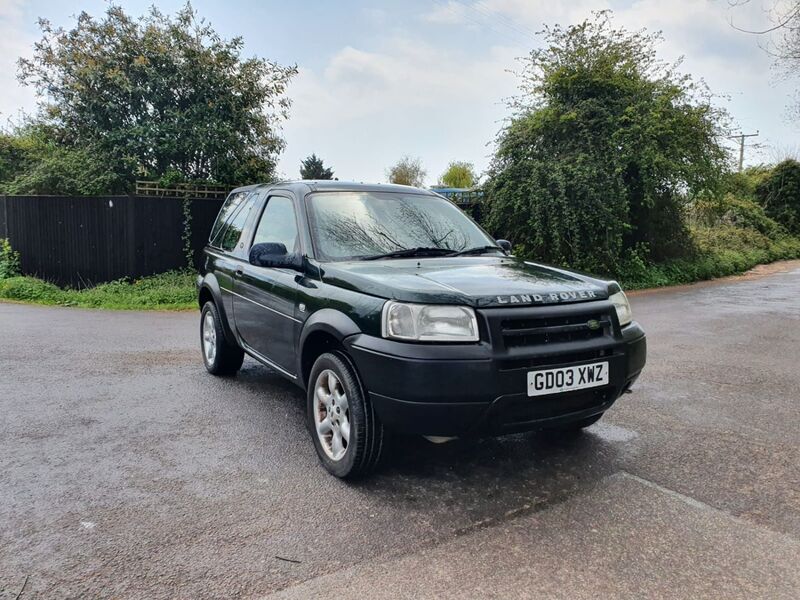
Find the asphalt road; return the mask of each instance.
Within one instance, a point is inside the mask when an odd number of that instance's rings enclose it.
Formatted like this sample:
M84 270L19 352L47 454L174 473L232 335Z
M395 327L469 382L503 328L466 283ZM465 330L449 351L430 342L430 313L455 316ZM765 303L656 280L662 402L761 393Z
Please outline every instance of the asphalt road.
M260 598L276 592L280 597L395 598L461 597L478 598L800 598L800 266L793 270L764 277L636 296L633 311L649 335L649 363L633 394L624 396L600 423L574 439L532 434L435 446L421 440L404 440L380 474L358 485L339 482L319 467L304 425L301 394L269 370L248 359L236 379L217 379L205 373L199 354L198 314L110 312L0 304L0 599L22 598Z

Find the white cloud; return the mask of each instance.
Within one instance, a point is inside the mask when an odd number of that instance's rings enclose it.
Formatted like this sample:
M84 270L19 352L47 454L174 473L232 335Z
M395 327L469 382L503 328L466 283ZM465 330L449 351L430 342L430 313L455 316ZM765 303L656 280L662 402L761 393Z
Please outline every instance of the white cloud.
M3 92L0 96L0 124L4 125L7 119L17 117L21 108L29 112L34 111L36 100L35 93L31 88L20 86L16 79L17 68L16 63L19 56L27 56L31 54L34 41L25 31L24 24L23 0L0 0L0 88Z
M574 0L570 2L561 2L549 0L449 0L445 3L437 1L432 9L422 15L422 20L429 23L450 25L459 24L469 24L507 38L515 42L530 45L537 31L541 30L543 25L555 22L572 22L588 16L593 11L609 8L608 0Z
M435 182L450 160L471 160L480 169L486 168L488 151L486 144L496 133L506 109L499 101L515 91L516 80L506 72L518 50L496 46L479 59L471 59L417 39L399 37L388 41L380 51L367 51L347 45L331 57L321 73L303 68L288 92L294 100L291 117L284 130L288 146L279 166L287 176L296 178L300 160L313 151L324 158L341 178L370 181L385 181L385 169L405 153L420 157L428 170L428 182Z
M385 25L388 20L388 15L386 11L379 8L370 7L363 9L363 13L367 20L367 21L376 26L381 26Z
M706 81L712 92L721 97L719 103L729 110L736 123L743 129L761 131L760 139L765 145L779 146L795 138L798 132L798 123L785 122L786 107L797 90L797 82L779 79L771 67L771 59L759 46L768 43L767 39L737 31L732 24L744 29L757 30L768 27L777 14L785 13L788 0L754 0L733 5L723 0L636 0L626 6L614 2L613 23L634 30L663 31L664 41L658 47L659 57L670 62L684 56L682 70ZM548 0L454 0L466 14L481 20L485 27L511 34L518 32L539 31L544 24L572 24L591 17L592 12L610 7L610 0L577 0L567 3ZM533 44L542 43L538 37Z
M449 0L445 3L441 3L437 2L431 11L422 15L422 19L427 22L431 23L453 25L467 23L467 10L466 6L454 0Z

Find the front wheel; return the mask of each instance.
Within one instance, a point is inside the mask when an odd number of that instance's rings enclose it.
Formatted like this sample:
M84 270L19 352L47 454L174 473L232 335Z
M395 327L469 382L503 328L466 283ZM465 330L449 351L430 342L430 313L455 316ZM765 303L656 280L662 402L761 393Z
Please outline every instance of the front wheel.
M201 314L201 347L205 366L209 373L216 375L235 375L241 367L244 357L244 352L237 346L230 344L225 337L220 318L214 303L209 301L203 306Z
M373 408L348 357L341 353L323 353L316 361L310 373L307 397L307 422L316 451L325 468L332 474L341 478L352 478L370 473L377 466L384 450L384 429Z

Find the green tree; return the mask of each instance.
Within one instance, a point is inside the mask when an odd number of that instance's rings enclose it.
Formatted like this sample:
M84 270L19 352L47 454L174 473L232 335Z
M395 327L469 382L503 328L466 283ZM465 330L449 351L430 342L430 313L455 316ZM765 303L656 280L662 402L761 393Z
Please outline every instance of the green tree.
M277 157L284 144L279 134L279 122L286 117L290 102L284 94L288 81L296 72L296 67L285 67L261 58L242 59L242 38L224 40L187 4L171 18L154 7L144 17L134 18L112 3L100 20L81 12L73 29L55 28L43 18L39 23L43 36L35 45L34 57L18 61L20 82L34 86L43 100L38 119L53 131L53 141L61 147L102 157L108 168L129 184L137 177L156 178L173 170L188 180L204 180L232 184L273 179Z
M311 155L301 162L300 175L302 179L315 180L329 180L333 179L333 170L324 166L323 160L312 153Z
M55 142L52 130L44 125L30 123L16 128L11 132L0 136L0 191L10 194L38 194L97 195L125 192L126 180L109 167L109 158L93 147L79 147L60 145Z
M690 247L680 213L684 197L716 187L727 157L718 140L725 114L714 108L704 88L656 58L657 35L612 28L608 12L601 12L593 20L565 28L558 26L545 29L546 46L531 52L524 62L520 96L512 105L514 116L500 134L487 189L490 199L489 226L499 234L514 240L525 254L549 261L597 272L610 272L628 252L650 251L655 260L680 255Z
M784 226L787 230L796 235L800 235L800 162L790 159L779 163L757 186L756 193L767 215Z
M391 183L416 187L422 187L427 173L423 168L420 159L405 155L394 165L387 170L387 180Z
M449 164L447 169L440 178L440 182L443 186L455 188L471 188L477 180L477 176L471 163L458 161L454 161Z

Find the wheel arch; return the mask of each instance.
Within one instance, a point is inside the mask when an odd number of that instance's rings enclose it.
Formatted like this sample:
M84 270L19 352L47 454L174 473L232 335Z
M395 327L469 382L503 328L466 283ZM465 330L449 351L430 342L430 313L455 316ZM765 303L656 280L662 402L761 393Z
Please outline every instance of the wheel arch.
M213 302L219 316L226 339L229 343L239 345L231 328L221 294L219 283L216 277L212 274L208 272L202 279L198 287L198 303L200 310L209 301Z
M306 389L311 370L316 359L325 352L333 350L345 352L343 340L348 337L362 332L357 324L345 314L335 309L323 309L314 313L305 323L300 336L297 371L300 375L299 382Z

